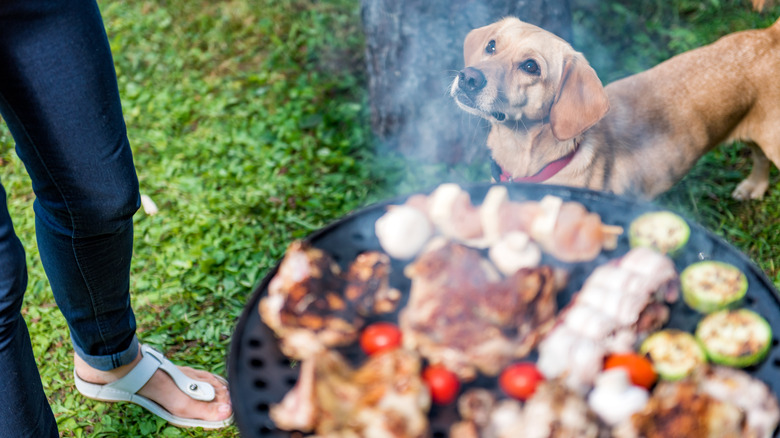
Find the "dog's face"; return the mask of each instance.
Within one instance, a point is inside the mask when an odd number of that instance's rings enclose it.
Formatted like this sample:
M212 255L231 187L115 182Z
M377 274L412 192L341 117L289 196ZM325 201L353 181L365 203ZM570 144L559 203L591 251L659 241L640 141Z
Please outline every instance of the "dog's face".
M465 68L454 81L451 87L451 95L462 109L497 124L512 121L545 122L549 119L555 137L560 140L570 139L596 123L606 112L608 106L606 96L598 78L583 56L572 49L568 43L549 32L514 18L507 18L493 24L473 30L467 36L464 45Z

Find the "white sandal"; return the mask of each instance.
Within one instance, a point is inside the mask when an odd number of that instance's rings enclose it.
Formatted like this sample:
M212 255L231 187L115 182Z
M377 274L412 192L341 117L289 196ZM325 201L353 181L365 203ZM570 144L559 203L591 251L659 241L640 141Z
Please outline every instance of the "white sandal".
M192 379L183 373L161 353L146 345L141 345L142 359L128 374L116 381L103 385L90 383L83 380L74 371L75 385L78 391L86 397L97 400L112 402L123 401L133 403L143 407L173 425L181 427L200 427L204 429L216 429L226 427L232 423L233 417L219 421L210 421L184 418L173 415L157 403L136 393L145 385L156 371L160 369L170 375L179 389L193 399L201 401L210 401L214 399L215 393L214 387L209 383ZM227 383L222 377L214 376L220 380Z

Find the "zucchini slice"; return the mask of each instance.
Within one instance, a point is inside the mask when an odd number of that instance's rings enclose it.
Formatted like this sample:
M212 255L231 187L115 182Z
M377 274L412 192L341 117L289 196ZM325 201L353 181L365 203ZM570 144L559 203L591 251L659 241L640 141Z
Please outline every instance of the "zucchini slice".
M748 282L744 273L735 266L727 263L716 261L701 261L693 264L684 269L680 276L683 299L688 306L702 313L709 313L736 306L744 297L748 288Z
M743 308L733 310L724 310L709 314L700 321L697 327L695 335L703 347L709 359L715 363L728 366L741 368L750 366L758 363L766 357L771 347L772 337L772 331L768 322L756 312Z
M644 340L640 346L640 353L648 357L651 361L656 371L662 379L672 381L681 379L687 376L696 368L707 363L707 357L702 347L693 335L685 331L674 329L665 329L652 334Z
M656 211L654 212L644 213L632 221L629 228L629 243L632 248L641 246L652 248L664 254L673 256L683 248L688 241L690 234L690 228L686 221L677 214L667 211Z

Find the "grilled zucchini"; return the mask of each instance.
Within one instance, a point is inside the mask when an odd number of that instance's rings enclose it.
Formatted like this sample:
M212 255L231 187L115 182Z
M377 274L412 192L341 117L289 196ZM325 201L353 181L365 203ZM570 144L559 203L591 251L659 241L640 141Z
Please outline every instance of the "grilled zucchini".
M728 308L732 308L744 298L748 288L748 282L744 273L736 267L727 263L716 261L701 261L693 264L684 269L680 276L683 299L688 306L702 313L709 313Z
M690 234L690 228L685 220L678 215L668 211L656 211L654 212L644 213L632 221L629 228L629 243L632 248L641 246L644 247L650 247L664 254L673 256L683 248L688 241Z
M766 357L771 347L772 339L772 331L768 322L756 312L742 308L733 310L724 310L712 313L703 318L698 324L695 335L703 347L709 359L715 363L728 366L742 368L757 364Z
M694 336L687 332L675 329L666 329L654 333L644 340L640 346L640 353L648 357L651 361L657 373L665 380L678 380L687 376L696 368L707 363L707 357L702 347Z

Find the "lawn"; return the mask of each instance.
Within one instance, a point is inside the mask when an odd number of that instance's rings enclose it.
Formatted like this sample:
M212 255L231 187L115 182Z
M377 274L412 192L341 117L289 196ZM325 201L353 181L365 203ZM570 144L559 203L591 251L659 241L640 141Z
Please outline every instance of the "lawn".
M442 178L472 180L488 176L432 164L403 162L396 157L377 158L369 131L359 1L237 0L216 2L131 0L118 2L100 1L112 46L126 118L142 191L156 201L161 211L152 217L141 211L135 216L136 241L131 285L141 339L167 351L173 360L225 374L225 358L234 325L254 286L277 261L288 243L355 209L388 196L430 186ZM25 244L31 273L24 310L41 373L63 436L124 437L147 436L238 437L235 427L212 433L170 427L136 407L103 404L86 400L73 391L72 356L67 328L53 300L39 260L34 237L31 188L25 171L13 151L13 141L3 125L0 129L0 179L9 193L9 204L19 236ZM606 81L642 69L675 53L712 41L724 32L770 24L780 12L753 14L742 1L602 2L574 0L576 48L586 53ZM780 186L775 169L769 194L763 201L737 203L728 196L738 181L750 171L745 148L728 147L709 154L686 179L658 202L680 211L729 240L754 258L776 284L780 286Z

